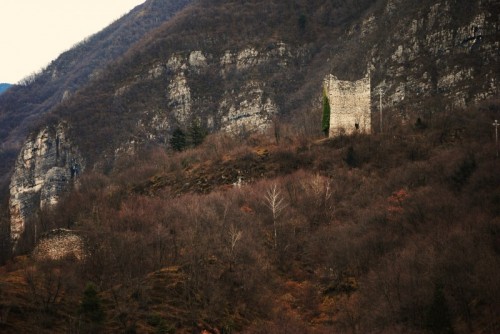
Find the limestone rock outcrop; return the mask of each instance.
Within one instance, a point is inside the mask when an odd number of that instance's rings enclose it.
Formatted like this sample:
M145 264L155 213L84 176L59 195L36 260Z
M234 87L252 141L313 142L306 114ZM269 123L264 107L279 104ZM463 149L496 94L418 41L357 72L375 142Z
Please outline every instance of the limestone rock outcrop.
M378 38L380 42L372 46L367 58L373 64L372 71L372 90L372 105L378 102L379 90L382 90L384 105L401 109L401 116L406 117L404 110L409 109L423 113L430 113L432 108L462 108L498 94L498 64L500 43L498 39L498 15L486 9L494 1L488 0L473 2L454 2L447 0L436 1L429 9L422 10L417 13L412 12L406 21L402 13L408 5L408 1L389 1L383 14L384 20L371 17L367 18L360 27L353 27L350 38L356 34L356 28L361 31L357 43L363 44ZM441 105L435 103L431 106L424 104L426 99L434 96L439 97Z
M236 99L228 97L222 101L220 108L221 113L223 113L221 125L223 131L234 134L238 134L242 132L249 132L264 133L270 127L273 116L278 113L277 107L270 98L264 97L263 83L251 82L242 88Z
M44 207L49 208L57 204L60 198L69 187L71 183L84 168L83 160L78 152L71 144L66 135L65 125L61 124L55 128L47 127L26 141L17 159L15 169L11 179L10 190L11 239L15 245L26 228L26 224L31 216L39 209Z
M172 112L175 118L179 123L184 124L187 122L191 113L191 92L184 74L181 72L177 75L176 75L168 87L170 100L169 104L172 110Z
M260 72L278 68L283 69L293 62L306 57L306 52L301 49L295 49L282 42L277 42L270 46L258 48L250 45L237 50L225 50L221 56L202 50L190 50L174 53L166 59L157 61L135 76L133 81L119 87L114 94L115 101L128 100L127 95L145 83L153 85L159 83L162 87L162 97L155 96L149 100L146 108L140 110L142 117L137 123L140 135L139 141L155 141L167 143L171 132L177 127L188 129L194 121L201 122L208 132L220 130L237 135L242 131L263 133L271 126L272 120L279 112L280 108L275 98L274 88L264 80L259 80ZM234 80L240 77L245 80Z

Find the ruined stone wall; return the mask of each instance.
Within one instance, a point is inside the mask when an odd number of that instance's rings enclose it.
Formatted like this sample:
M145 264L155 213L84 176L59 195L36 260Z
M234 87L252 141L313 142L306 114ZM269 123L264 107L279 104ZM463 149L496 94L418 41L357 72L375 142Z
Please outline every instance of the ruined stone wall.
M82 237L70 230L64 229L57 229L46 233L47 234L42 235L33 252L33 258L36 260L58 260L71 257L81 261L84 257L84 250L85 246Z
M350 134L356 131L367 133L371 133L371 95L370 78L368 74L365 78L353 82L349 81L343 81L338 79L332 75L328 75L325 79L324 85L331 109L330 116L330 136L334 136L345 133Z

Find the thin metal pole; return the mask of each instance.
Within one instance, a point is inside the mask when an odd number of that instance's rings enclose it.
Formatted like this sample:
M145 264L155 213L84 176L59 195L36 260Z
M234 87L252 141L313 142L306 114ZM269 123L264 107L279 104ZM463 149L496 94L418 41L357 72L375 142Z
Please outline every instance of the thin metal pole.
M380 133L384 132L383 131L383 119L382 102L382 90L380 87L379 91L380 103L379 101L380 115Z
M498 138L498 127L500 124L496 119L492 124L495 128L495 138L496 152L496 156L498 159L499 155Z

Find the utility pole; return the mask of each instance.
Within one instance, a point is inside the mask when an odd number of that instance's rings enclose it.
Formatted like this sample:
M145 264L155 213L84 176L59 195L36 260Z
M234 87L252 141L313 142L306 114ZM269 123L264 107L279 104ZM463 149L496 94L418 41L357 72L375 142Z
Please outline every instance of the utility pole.
M498 127L500 124L496 119L492 124L495 128L495 138L496 152L496 156L498 159L499 155L498 138Z
M384 132L383 131L383 119L382 102L382 88L380 88L379 91L379 95L380 99L379 103L380 115L380 133Z

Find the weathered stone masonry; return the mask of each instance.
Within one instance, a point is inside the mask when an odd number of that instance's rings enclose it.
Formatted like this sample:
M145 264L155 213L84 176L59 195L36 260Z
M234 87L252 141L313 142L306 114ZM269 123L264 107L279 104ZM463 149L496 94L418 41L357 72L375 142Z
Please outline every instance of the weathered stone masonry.
M367 133L371 133L371 86L369 73L366 77L354 82L348 81L343 81L330 74L325 78L324 85L327 96L329 100L331 110L330 115L330 125L329 136L335 136L341 134L350 134L356 131Z
M43 234L33 252L33 257L37 260L59 260L65 258L72 257L78 260L82 260L85 256L85 244L83 238L75 232L67 229L56 229Z

